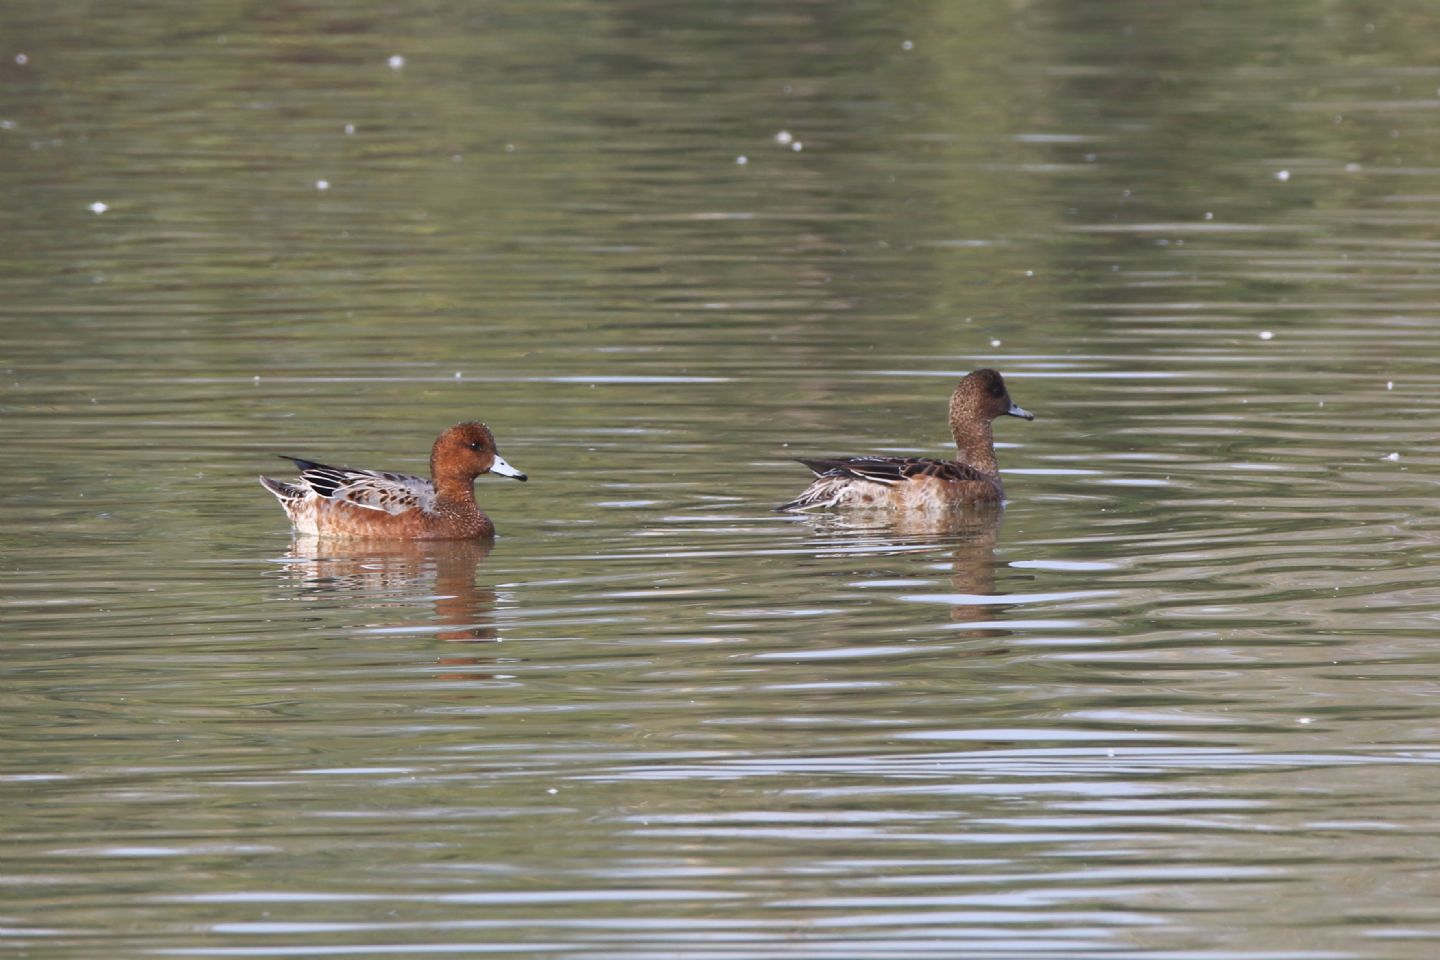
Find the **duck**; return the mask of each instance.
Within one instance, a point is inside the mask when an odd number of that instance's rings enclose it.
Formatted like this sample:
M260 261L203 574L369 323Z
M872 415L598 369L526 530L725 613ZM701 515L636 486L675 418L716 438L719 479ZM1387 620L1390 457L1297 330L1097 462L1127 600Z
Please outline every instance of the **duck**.
M971 504L1004 503L1005 493L994 451L992 421L1006 415L1033 422L1034 415L1013 402L1001 373L984 367L967 374L956 386L949 401L949 423L958 453L954 460L913 457L871 456L837 459L796 458L816 475L812 483L794 499L778 506L775 510L785 512L825 509L860 510L940 514Z
M495 526L474 499L474 480L487 472L525 482L528 476L509 464L498 452L492 431L482 422L469 421L452 426L440 434L432 448L430 460L431 479L401 473L332 466L301 458L282 455L299 469L300 477L289 481L261 475L258 481L277 498L298 533L326 537L355 537L400 540L456 540L494 537Z

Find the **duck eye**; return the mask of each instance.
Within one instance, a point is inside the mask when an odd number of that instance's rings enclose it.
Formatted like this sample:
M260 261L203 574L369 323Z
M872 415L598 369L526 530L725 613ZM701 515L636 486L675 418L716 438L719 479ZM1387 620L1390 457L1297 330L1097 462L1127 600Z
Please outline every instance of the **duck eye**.
M470 448L477 451L481 450L483 445L480 441L474 441L469 444Z

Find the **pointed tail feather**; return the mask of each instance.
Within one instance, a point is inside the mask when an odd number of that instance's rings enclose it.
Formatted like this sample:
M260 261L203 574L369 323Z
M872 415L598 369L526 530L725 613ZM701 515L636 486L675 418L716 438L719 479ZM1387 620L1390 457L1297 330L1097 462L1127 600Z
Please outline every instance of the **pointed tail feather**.
M831 459L794 458L813 472L816 479L794 499L774 508L776 512L801 511L832 506L838 500L842 485L836 482L846 475L845 470L846 460Z
M820 476L794 499L775 508L777 512L801 511L834 506L841 496L848 481L844 477Z
M258 478L260 483L264 487L283 503L289 501L301 499L304 495L304 490L289 483L262 475Z
M843 467L846 462L846 459L825 459L795 458L797 462L802 463L817 476L823 475L830 471Z
M277 455L279 458L291 461L299 470L304 471L314 469L334 469L327 465L304 459L285 455Z

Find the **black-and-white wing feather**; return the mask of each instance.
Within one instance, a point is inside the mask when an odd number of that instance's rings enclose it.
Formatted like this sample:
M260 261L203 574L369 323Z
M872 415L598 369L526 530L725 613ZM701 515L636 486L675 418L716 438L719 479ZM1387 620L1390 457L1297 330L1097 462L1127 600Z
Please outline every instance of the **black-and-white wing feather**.
M835 476L863 480L890 485L924 477L930 477L951 482L976 481L989 482L991 478L971 466L957 462L913 457L859 457L833 460L799 458L818 477Z
M397 514L413 509L427 510L433 505L435 494L432 484L423 478L410 475L362 469L330 466L299 458L284 456L300 469L300 480L321 498L350 504L362 508Z

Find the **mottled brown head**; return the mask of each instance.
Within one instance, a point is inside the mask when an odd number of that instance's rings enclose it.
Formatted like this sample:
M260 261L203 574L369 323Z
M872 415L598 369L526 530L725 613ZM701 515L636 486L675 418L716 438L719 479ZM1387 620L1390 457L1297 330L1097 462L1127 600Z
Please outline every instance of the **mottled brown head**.
M431 461L432 476L438 488L461 482L468 487L478 476L489 472L523 481L527 479L526 475L509 465L498 453L493 435L486 425L476 420L455 425L440 435L432 448Z
M952 426L959 424L986 424L1001 416L1009 415L1033 421L1034 415L1013 403L1003 378L995 369L983 368L972 372L960 381L952 395L950 406Z
M995 478L998 487L998 465L995 460L991 422L998 417L1007 415L1033 420L1033 415L1012 402L1002 376L996 371L988 368L974 371L961 380L951 397L949 415L951 431L956 444L958 460Z

